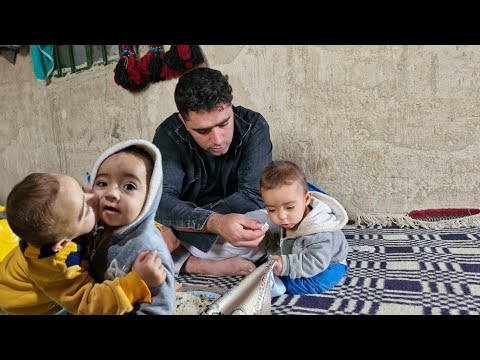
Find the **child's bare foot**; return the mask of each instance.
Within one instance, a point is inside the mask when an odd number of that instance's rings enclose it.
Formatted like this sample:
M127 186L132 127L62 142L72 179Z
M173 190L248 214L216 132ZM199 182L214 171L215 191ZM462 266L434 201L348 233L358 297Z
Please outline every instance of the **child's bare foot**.
M201 259L194 256L190 256L184 265L181 272L190 273L219 276L248 275L257 267L250 261L241 257L235 257L223 260L211 260Z

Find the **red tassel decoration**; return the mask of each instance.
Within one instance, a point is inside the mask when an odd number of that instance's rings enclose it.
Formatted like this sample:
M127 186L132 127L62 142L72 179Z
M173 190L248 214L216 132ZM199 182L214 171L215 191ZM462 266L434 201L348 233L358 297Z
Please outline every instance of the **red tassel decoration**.
M146 82L140 73L137 59L132 45L124 45L122 53L119 61L116 66L114 70L115 74L114 78L116 83L126 89L134 92L138 91L142 89L146 86Z
M186 71L204 62L204 59L199 46L197 45L172 45L170 49L166 53L164 59L164 63L171 69L175 72L181 74Z
M190 61L189 61L191 57L190 49L189 45L177 45L177 49L179 56L180 60L182 60L184 66L186 70L187 70L191 69L193 65L192 65Z
M114 70L115 76L114 74L114 79L117 85L121 86L126 89L130 89L130 80L129 80L127 71L128 57L129 52L125 49L124 45L123 50L118 63L117 64Z
M188 70L204 62L204 59L199 46L197 45L178 45L177 48L179 55L180 59L183 61L185 69Z
M177 78L181 76L183 72L175 70L169 67L164 60L164 63L162 69L161 77L164 78Z
M170 49L167 51L164 57L164 62L168 67L170 69L174 71L175 72L180 73L180 75L186 70L184 64L184 63L180 57L178 52L177 45L171 45Z
M169 78L176 78L182 75L184 70L175 45L171 45L170 49L165 53L164 58L164 64L162 70L162 76Z
M205 60L200 47L199 45L190 45L190 54L191 52L190 62L192 63L193 67L197 66L203 63L204 63Z
M165 55L165 53L162 45L150 45L148 52L142 57L139 63L139 67L141 75L146 79L155 82L166 79L166 76L162 76L162 71L164 63L163 58Z

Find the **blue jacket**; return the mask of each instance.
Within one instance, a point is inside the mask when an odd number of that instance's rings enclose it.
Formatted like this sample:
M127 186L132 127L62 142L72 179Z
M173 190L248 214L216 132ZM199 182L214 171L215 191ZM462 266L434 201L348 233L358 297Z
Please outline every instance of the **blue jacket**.
M207 181L204 160L205 151L197 145L176 113L167 118L157 129L153 141L162 153L164 178L163 187L163 195L155 219L162 224L179 227L201 230L212 213L226 214L231 213L244 213L265 207L259 189L259 180L262 168L272 162L272 144L270 138L269 125L261 114L240 106L233 106L234 118L234 133L231 145L227 154L226 169L222 174L222 180L225 196L217 201L199 208L196 204L199 195L204 191ZM192 245L204 252L208 252L216 240L217 234L204 233L180 232L174 231L181 241Z
M146 250L157 249L157 256L161 259L167 274L165 282L157 288L151 289L152 300L151 304L143 303L136 307L136 314L172 315L175 311L174 268L172 259L165 242L154 222L154 216L162 194L162 183L163 175L161 163L161 155L157 148L149 142L144 140L129 140L118 143L106 150L97 160L90 174L90 187L93 185L99 167L106 158L122 149L134 145L144 148L154 159L154 167L149 186L149 190L144 207L136 220L129 224L115 230L111 236L104 238L101 231L94 234L93 249L90 262L90 271L96 282L100 282L122 276L130 271L137 256L140 252Z

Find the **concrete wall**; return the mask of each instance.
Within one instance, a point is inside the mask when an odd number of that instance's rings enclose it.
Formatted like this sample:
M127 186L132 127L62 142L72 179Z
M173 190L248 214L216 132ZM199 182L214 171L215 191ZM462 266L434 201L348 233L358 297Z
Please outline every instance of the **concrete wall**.
M234 104L246 106L262 113L270 124L275 159L289 159L301 164L311 181L327 191L344 205L352 219L359 213L403 213L413 209L447 207L478 207L480 182L480 46L213 46L201 45L209 66L228 74L234 90ZM173 93L177 80L172 80L150 85L143 93L133 94L116 85L113 78L114 65L98 66L81 73L53 79L49 86L39 86L34 77L29 51L25 48L19 54L15 65L0 57L0 204L5 204L7 195L12 186L29 173L39 171L64 173L76 177L82 184L96 157L107 147L121 140L136 138L151 140L158 124L175 110Z

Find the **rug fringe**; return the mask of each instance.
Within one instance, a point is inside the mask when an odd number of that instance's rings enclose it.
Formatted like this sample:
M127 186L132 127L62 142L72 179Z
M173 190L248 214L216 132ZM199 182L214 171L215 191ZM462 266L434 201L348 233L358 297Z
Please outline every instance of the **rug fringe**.
M402 228L404 227L432 229L450 229L472 227L476 227L480 226L480 214L464 217L446 220L436 221L425 221L411 218L410 216L401 214L358 214L356 222L359 225L365 225L370 226L374 225L387 226L398 226Z

